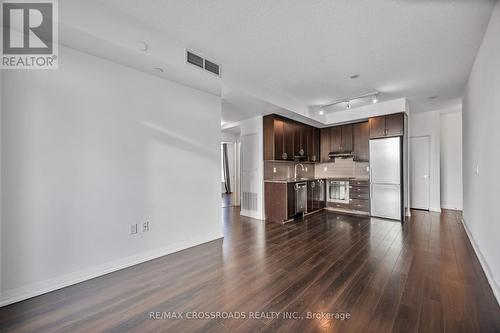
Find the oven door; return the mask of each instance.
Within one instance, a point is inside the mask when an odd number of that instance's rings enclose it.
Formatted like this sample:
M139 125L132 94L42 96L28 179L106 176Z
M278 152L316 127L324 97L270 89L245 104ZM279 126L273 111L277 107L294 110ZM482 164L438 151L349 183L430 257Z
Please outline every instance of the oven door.
M343 181L329 180L327 183L327 201L337 203L344 203L349 204L349 181Z

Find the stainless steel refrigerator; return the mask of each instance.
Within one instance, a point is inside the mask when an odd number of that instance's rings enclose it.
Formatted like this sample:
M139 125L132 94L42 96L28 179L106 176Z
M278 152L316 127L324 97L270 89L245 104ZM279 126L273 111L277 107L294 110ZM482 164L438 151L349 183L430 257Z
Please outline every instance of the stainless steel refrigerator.
M391 138L373 139L370 140L370 208L372 216L392 219L401 220L402 216L402 148L400 136Z

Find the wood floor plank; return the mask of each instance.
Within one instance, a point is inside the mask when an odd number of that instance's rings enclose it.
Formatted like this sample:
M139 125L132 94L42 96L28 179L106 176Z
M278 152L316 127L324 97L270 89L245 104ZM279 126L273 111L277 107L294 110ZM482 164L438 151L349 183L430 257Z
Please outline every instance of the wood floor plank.
M240 217L236 207L225 207L223 211L224 239L211 242L5 307L0 308L0 332L298 332L500 332L500 309L463 227L460 212L444 210L441 214L414 210L411 219L403 224L388 220L324 212L318 213L286 225L271 223ZM220 317L195 319L151 318L154 312L210 313L245 313L245 318ZM348 313L351 319L322 318L304 319L307 313ZM250 313L261 314L276 312L282 316L249 318ZM284 313L299 314L295 319L282 317Z

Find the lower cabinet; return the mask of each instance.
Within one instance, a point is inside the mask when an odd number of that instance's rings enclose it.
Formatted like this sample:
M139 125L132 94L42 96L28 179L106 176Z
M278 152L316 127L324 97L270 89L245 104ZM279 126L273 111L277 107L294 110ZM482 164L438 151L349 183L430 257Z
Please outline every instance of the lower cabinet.
M273 182L264 182L265 208L265 212L266 220L269 221L283 223L292 219L295 217L296 207L296 192L295 183ZM308 181L307 184L307 208L306 213L308 213L325 208L325 180L321 179L322 180Z
M266 220L274 222L278 222L282 223L292 218L295 214L295 191L293 183L265 182L264 186L265 204L265 212Z
M369 183L368 181L360 181L359 180L350 182L349 191L349 196L350 200L349 207L350 210L359 211L369 213L370 211Z

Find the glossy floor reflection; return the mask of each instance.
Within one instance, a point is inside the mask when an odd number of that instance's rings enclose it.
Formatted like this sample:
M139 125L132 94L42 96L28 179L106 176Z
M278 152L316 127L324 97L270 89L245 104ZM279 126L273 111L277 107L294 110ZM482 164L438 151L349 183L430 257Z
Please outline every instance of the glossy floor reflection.
M6 332L99 332L103 331L166 332L277 332L391 332L500 332L500 310L460 222L460 213L449 211L440 214L414 211L411 220L406 223L321 212L297 222L285 225L273 224L241 217L236 208L224 208L223 213L225 238L142 264L4 308L0 309L0 327ZM209 315L236 316L240 318L192 319L186 317L188 313L205 314ZM169 313L173 311L183 313L183 318L151 318L151 312ZM350 320L340 320L323 315L334 313L349 314ZM309 313L322 314L313 319L299 319ZM282 318L285 313L299 317ZM252 312L260 318L248 318Z

